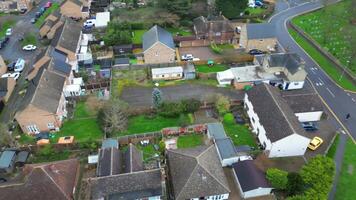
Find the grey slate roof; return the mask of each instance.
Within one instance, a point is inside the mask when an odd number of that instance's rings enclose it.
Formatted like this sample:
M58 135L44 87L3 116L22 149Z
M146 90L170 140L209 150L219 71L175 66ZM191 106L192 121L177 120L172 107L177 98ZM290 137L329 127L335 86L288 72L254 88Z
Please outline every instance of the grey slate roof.
M110 138L103 140L101 149L102 148L109 148L113 147L115 148L119 148L118 140L111 138Z
M223 139L219 139L215 140L216 147L218 148L218 152L221 157L221 159L226 159L230 158L235 157L237 156L237 152L233 143L230 138L225 138Z
M130 173L116 175L112 176L92 178L89 181L91 185L91 199L98 199L103 197L107 197L108 199L123 200L139 199L154 196L162 196L161 174L160 169L155 169L153 170L149 170Z
M122 65L125 64L123 65L128 64L126 65L130 64L130 59L128 58L116 58L114 61L114 65Z
M14 151L5 151L1 153L0 160L0 168L8 168L11 164L13 162L13 158L16 156L16 152Z
M16 163L19 162L25 163L26 162L29 155L29 152L27 151L22 151L18 153L16 159Z
M258 116L261 124L266 131L267 138L271 140L272 143L295 133L309 138L310 136L302 129L300 124L297 118L292 110L287 103L282 97L280 93L277 88L266 84L260 84L247 91L248 98L251 102L253 106L254 111Z
M252 39L259 39L272 38L276 38L275 27L273 24L269 23L257 23L255 24L248 24L246 25L247 33L247 39L251 40Z
M48 66L48 69L55 72L60 74L61 75L65 76L69 76L72 69L71 67L72 66L67 63L61 60L57 59L51 59L51 60Z
M171 179L173 187L173 194L176 200L182 200L207 196L230 193L230 190L214 145L209 146L204 146L188 149L167 150L167 160Z
M175 48L172 35L167 31L160 27L156 25L155 25L148 31L144 33L143 38L143 51L145 51L151 47L158 42L159 42L174 50Z
M207 125L207 129L210 135L215 139L223 139L227 137L223 126L221 123L208 123Z
M300 70L301 70L300 67L303 62L304 62L297 53L276 53L274 54L266 55L268 60L269 66L270 67L285 67L292 75Z
M233 164L233 168L236 176L237 176L238 180L243 192L245 192L256 189L261 188L271 188L271 186L266 179L265 176L264 172L257 168L254 163L253 160L247 160L243 161L240 161L236 163Z
M125 161L124 164L124 172L126 173L130 173L144 170L143 160L143 156L141 151L137 149L134 145L130 143L128 148L124 154Z
M112 148L108 148L100 149L99 152L98 162L97 169L97 176L101 177L102 176L109 176L119 174L121 170L121 166L120 164L122 159L121 156L120 152L117 148L111 147Z
M210 31L214 33L229 32L234 32L234 30L230 24L229 20L222 16L218 16L214 17L206 18L203 16L202 16L195 18L193 21L195 30L197 35L206 34L210 32Z
M62 28L58 29L53 40L52 39L52 44L54 47L59 46L71 51L72 52L76 52L78 41L79 41L82 28L80 23L68 18L67 18Z

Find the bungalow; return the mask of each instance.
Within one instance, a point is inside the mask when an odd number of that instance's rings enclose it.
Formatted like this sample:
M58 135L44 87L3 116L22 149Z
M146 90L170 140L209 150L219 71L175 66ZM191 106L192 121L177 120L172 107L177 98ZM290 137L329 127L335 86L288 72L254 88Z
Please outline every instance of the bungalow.
M278 88L276 88L267 84L260 84L247 91L244 98L244 106L250 119L251 126L259 141L261 146L269 157L303 156L310 141L310 135L307 134L301 126L296 116L285 100L278 91Z
M152 80L171 80L182 79L183 77L183 68L180 66L176 66L178 67L173 67L157 68L153 68L151 69L152 75Z
M6 150L2 152L0 156L0 172L5 173L11 173L13 170L15 165L16 153L17 152L13 151Z
M0 78L0 99L4 101L5 102L7 102L11 95L14 89L16 84L16 80L15 79L10 77L5 77L7 78Z
M218 154L213 144L209 146L204 146L188 149L167 150L167 166L168 176L167 178L169 182L168 187L170 195L169 199L179 200L194 199L227 200L229 197L230 189L218 156Z
M246 51L248 51L252 49L258 49L264 51L275 51L275 48L277 44L277 40L275 30L276 32L275 27L273 24L269 23L260 23L256 24L247 24L241 27L240 40L240 47L246 49Z
M19 124L23 132L29 134L35 134L43 131L44 132L54 130L58 130L67 114L66 106L66 102L63 93L63 89L66 79L65 77L44 68L42 68L35 78L29 81L29 85L19 110L15 115L15 118Z
M65 16L68 17L72 18L77 19L87 18L89 15L89 11L87 6L88 6L86 1L74 0L66 0L62 2L60 6L60 13Z
M228 19L222 15L214 17L209 17L207 18L203 16L198 17L193 20L194 25L193 29L196 36L196 39L201 39L206 40L213 41L218 44L231 43L233 43L234 39L234 34L235 36L234 30Z
M80 164L77 159L71 159L69 160L65 160L47 163L25 165L25 166L22 172L24 178L20 180L17 184L5 183L0 186L1 199L50 199L67 200L74 199L74 193L75 193L79 175L79 170Z
M145 32L142 39L143 39L143 49L144 59L146 64L171 63L175 61L175 55L176 57L175 48L175 44L174 44L172 35L167 31L160 27L156 25L155 24L149 31Z
M244 199L257 197L262 196L269 195L273 189L265 177L265 173L259 169L258 169L253 160L246 160L233 164L233 166L234 178L237 184L242 198Z

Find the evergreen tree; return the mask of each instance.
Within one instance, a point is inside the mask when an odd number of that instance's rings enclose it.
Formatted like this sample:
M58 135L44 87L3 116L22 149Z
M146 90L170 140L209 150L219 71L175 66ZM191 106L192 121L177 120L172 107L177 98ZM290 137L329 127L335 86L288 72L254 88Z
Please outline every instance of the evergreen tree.
M162 93L158 88L154 88L152 94L152 100L153 106L155 109L159 108L162 103Z

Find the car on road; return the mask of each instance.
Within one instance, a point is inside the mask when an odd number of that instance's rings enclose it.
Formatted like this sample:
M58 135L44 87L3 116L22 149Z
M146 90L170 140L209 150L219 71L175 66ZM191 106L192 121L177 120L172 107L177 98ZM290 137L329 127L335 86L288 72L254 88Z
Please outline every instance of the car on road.
M20 73L19 72L16 72L12 73L7 73L2 75L1 78L14 78L14 80L16 80L20 77Z
M318 130L318 127L316 123L314 122L302 122L301 124L303 128L307 131L314 131Z
M12 28L9 28L6 30L6 34L4 35L8 36L11 36L12 34Z
M191 54L185 54L181 56L181 60L184 61L190 61L194 59L194 56Z
M37 20L36 18L33 18L29 21L33 24L35 24Z
M49 2L49 1L45 4L44 8L45 6L46 9L51 7L52 6L52 2Z
M33 51L37 49L38 48L34 45L29 44L29 45L24 46L23 49L23 50L28 51Z
M251 49L249 52L250 55L257 55L264 54L267 53L263 51L258 49Z
M19 72L23 71L23 70L25 66L25 60L21 58L18 58L15 64L14 72L15 70L15 72Z
M317 136L313 138L310 142L308 146L308 148L314 151L315 150L323 143L323 141L319 136L318 138Z
M35 17L36 18L38 18L42 15L41 12L36 12Z

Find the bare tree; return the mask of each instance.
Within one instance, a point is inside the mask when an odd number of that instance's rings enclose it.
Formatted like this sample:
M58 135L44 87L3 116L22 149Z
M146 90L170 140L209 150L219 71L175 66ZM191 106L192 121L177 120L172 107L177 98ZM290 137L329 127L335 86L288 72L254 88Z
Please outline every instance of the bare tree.
M0 147L6 147L6 146L8 147L13 145L14 141L8 130L8 128L6 124L0 123Z
M109 134L109 135L115 132L125 131L127 128L128 123L127 112L128 107L127 103L122 101L118 99L114 99L116 100L111 100L106 103L101 110L98 116L98 119L101 123L103 129L106 135Z

